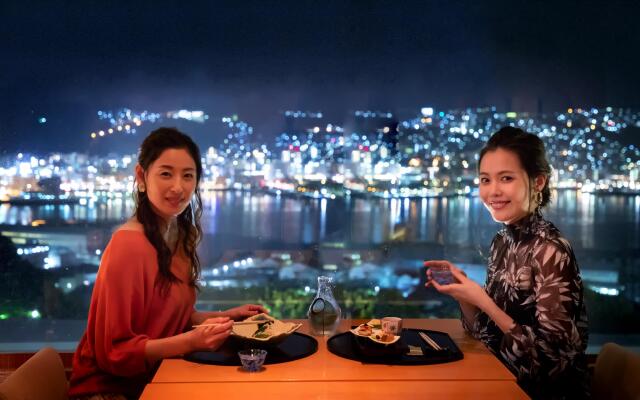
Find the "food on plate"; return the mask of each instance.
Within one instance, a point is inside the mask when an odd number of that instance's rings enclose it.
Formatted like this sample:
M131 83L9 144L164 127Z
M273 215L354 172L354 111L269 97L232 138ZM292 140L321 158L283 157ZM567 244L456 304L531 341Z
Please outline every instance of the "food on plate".
M352 329L351 328L351 333L357 336L370 339L371 341L385 345L394 343L400 339L400 336L389 333L384 332L381 328L381 319L373 319L365 323L360 325Z
M232 335L239 339L255 343L260 342L277 343L283 340L295 331L300 328L302 324L289 322L283 322L267 314L261 313L245 319L245 321L256 321L256 324L242 324L233 326Z
M273 321L266 321L266 322L258 324L257 326L257 330L254 332L252 336L256 338L267 338L271 336L272 336L273 332L269 329L268 329L273 323Z
M372 333L373 335L373 330L371 326L366 324L362 324L356 329L358 334L362 336L370 336Z
M381 320L379 319L371 319L368 323L367 321L367 325L371 326L373 328L377 329L381 329Z
M390 333L386 333L381 331L382 332L374 333L372 337L377 340L385 343L394 341L395 337L396 336Z

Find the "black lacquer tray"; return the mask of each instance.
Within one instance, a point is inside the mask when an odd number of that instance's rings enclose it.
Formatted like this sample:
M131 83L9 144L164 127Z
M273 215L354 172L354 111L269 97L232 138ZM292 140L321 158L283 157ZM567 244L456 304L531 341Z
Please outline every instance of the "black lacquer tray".
M190 353L184 356L184 360L200 363L218 365L237 366L241 365L237 352L247 348L261 348L267 350L268 353L264 364L274 364L287 362L303 358L313 354L317 351L318 344L315 338L301 333L294 332L283 341L276 345L270 345L266 343L257 344L253 343L249 345L247 343L232 337L219 349L214 352L203 351Z
M420 365L446 363L463 359L463 354L448 334L444 332L418 329L402 329L400 340L393 344L385 345L376 343L365 337L360 337L348 332L338 334L329 339L327 344L329 351L341 357L366 363L397 365ZM417 332L423 332L429 335L443 350L439 351L433 349L420 338ZM423 355L408 355L409 345L422 347Z

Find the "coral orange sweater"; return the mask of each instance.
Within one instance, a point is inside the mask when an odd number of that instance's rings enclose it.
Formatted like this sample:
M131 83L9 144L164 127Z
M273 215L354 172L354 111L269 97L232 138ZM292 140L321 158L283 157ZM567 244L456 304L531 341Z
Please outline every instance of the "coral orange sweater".
M141 231L119 230L114 233L103 255L93 291L86 330L74 355L69 395L76 396L98 393L117 393L137 398L150 379L156 366L147 364L145 358L145 345L148 340L174 336L187 330L195 303L195 289L188 285L188 260L174 255L171 265L172 272L183 282L171 285L168 295L163 297L155 284L158 271L156 251Z

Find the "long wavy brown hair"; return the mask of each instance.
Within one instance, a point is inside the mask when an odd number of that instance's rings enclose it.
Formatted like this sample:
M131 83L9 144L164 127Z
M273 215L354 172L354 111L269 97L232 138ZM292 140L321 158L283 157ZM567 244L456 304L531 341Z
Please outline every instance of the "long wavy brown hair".
M167 149L183 149L187 151L196 165L196 184L194 194L189 204L183 212L177 216L176 221L178 231L176 245L172 250L165 240L161 231L162 220L154 211L146 192L141 192L134 183L135 217L143 226L145 235L156 251L159 273L155 284L160 287L162 293L166 295L171 285L183 281L172 273L170 267L172 257L180 248L190 260L190 268L189 285L197 288L197 284L200 274L200 261L196 249L202 237L202 231L200 221L202 213L202 203L199 191L199 185L202 173L202 166L199 148L190 137L176 129L163 127L153 131L146 137L141 146L138 158L138 163L146 173L151 164Z

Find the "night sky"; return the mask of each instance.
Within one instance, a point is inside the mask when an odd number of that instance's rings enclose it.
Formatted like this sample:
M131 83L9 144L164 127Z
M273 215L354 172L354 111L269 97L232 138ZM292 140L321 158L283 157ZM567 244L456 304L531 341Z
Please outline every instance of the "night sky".
M122 107L159 112L184 108L205 110L213 119L235 112L265 137L273 137L284 128L282 111L292 109L323 111L332 121L342 124L348 113L358 109L390 110L400 118L415 115L420 106L430 105L440 109L494 105L502 110L537 111L540 99L545 112L572 106L605 106L640 107L640 7L637 2L464 1L263 1L174 2L152 1L129 3L88 1L68 2L2 1L0 11L0 154L11 151L86 150L89 132L106 126L95 117L98 109L114 110ZM41 116L48 118L44 125L37 122ZM218 126L210 122L207 129L216 130Z

